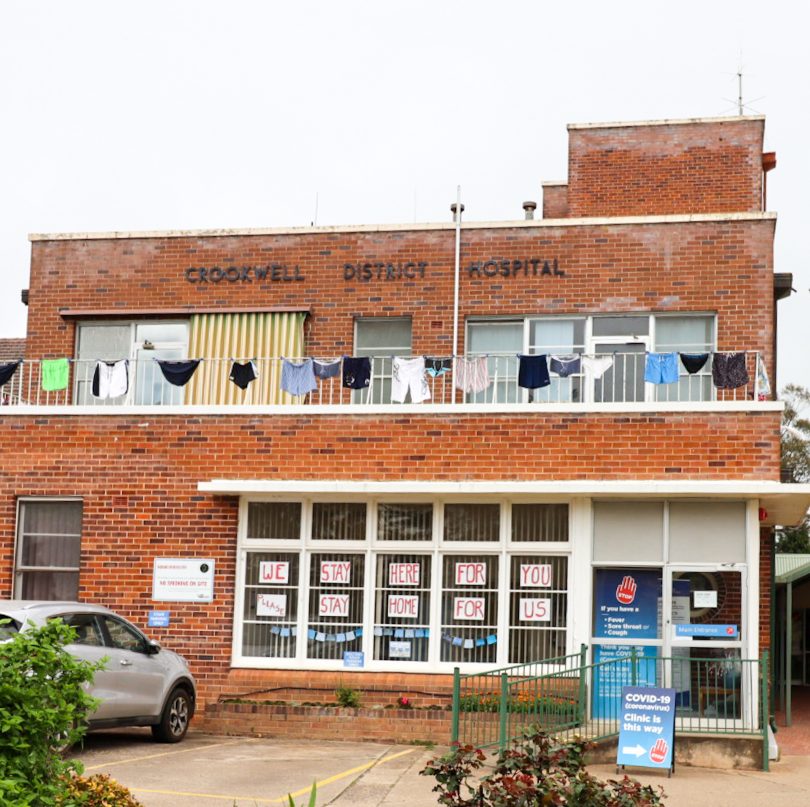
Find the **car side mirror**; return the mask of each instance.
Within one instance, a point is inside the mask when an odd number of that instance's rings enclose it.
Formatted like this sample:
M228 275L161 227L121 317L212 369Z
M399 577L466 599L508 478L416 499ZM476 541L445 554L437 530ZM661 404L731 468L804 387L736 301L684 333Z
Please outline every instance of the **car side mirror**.
M146 654L155 654L159 652L162 646L157 641L153 640L147 640L146 645Z

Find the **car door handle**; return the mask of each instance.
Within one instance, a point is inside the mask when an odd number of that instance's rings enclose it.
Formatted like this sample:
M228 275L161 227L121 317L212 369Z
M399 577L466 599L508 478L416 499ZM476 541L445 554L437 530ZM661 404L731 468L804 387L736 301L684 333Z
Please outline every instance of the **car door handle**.
M128 660L124 659L120 659L120 665L123 666L132 666L132 662Z

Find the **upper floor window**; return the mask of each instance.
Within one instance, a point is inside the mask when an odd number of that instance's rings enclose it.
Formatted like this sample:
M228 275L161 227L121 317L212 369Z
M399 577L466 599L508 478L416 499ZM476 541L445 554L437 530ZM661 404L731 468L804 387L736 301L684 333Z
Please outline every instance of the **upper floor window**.
M83 323L78 325L75 400L81 404L96 402L91 387L97 361L109 361L130 360L129 388L125 394L100 401L105 404L178 404L183 402L184 390L167 382L154 359L182 359L188 355L188 324L184 322L149 322Z
M467 354L473 356L486 355L493 384L489 389L469 399L478 402L615 402L657 400L703 401L712 399L711 366L709 361L700 372L690 375L680 366L677 384L653 385L644 381L647 352L711 352L714 348L715 319L713 315L688 315L597 315L589 317L550 317L509 320L471 321L467 324ZM551 385L528 392L517 385L519 354L542 354L568 361L573 370L568 373L560 373L551 368ZM599 373L585 374L581 361L582 356L604 359Z
M354 402L390 403L391 399L392 362L394 356L410 356L412 348L412 322L410 318L392 318L364 318L355 320L355 348L354 355L360 357L371 357L372 372L368 391L357 391Z

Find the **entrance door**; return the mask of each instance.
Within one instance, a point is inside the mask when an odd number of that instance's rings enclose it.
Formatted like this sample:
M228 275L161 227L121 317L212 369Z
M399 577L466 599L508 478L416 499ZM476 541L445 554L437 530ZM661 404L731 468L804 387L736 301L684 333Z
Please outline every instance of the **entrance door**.
M676 690L677 702L682 711L703 718L713 718L721 721L740 720L750 715L754 695L758 690L758 666L756 662L745 661L745 611L746 571L744 567L713 567L670 567L667 571L668 584L664 588L663 612L666 616L663 627L664 656L671 659L666 672L667 684Z
M586 372L586 380L590 387L590 400L597 402L623 402L644 401L646 396L644 376L645 364L645 354L650 345L649 326L649 317L629 316L598 316L593 318L587 354L613 359L611 364L597 379L596 372L589 379Z

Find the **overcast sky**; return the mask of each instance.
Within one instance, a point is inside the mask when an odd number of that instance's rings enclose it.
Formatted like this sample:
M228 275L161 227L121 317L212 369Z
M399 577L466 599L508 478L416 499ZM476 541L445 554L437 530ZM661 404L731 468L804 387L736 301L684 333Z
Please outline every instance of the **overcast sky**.
M793 273L797 293L779 305L779 383L810 383L810 279L805 235L810 221L810 100L807 38L810 12L790 2L608 2L387 2L160 1L120 2L1 0L0 7L0 263L4 288L0 303L0 336L24 336L26 315L19 291L28 286L29 232L89 231L308 225L317 216L318 225L448 220L459 183L470 221L522 218L521 201L541 198L541 181L567 178L567 123L736 115L737 69L741 62L749 111L766 114L766 150L776 150L778 165L768 178L768 208L778 213L775 271Z

